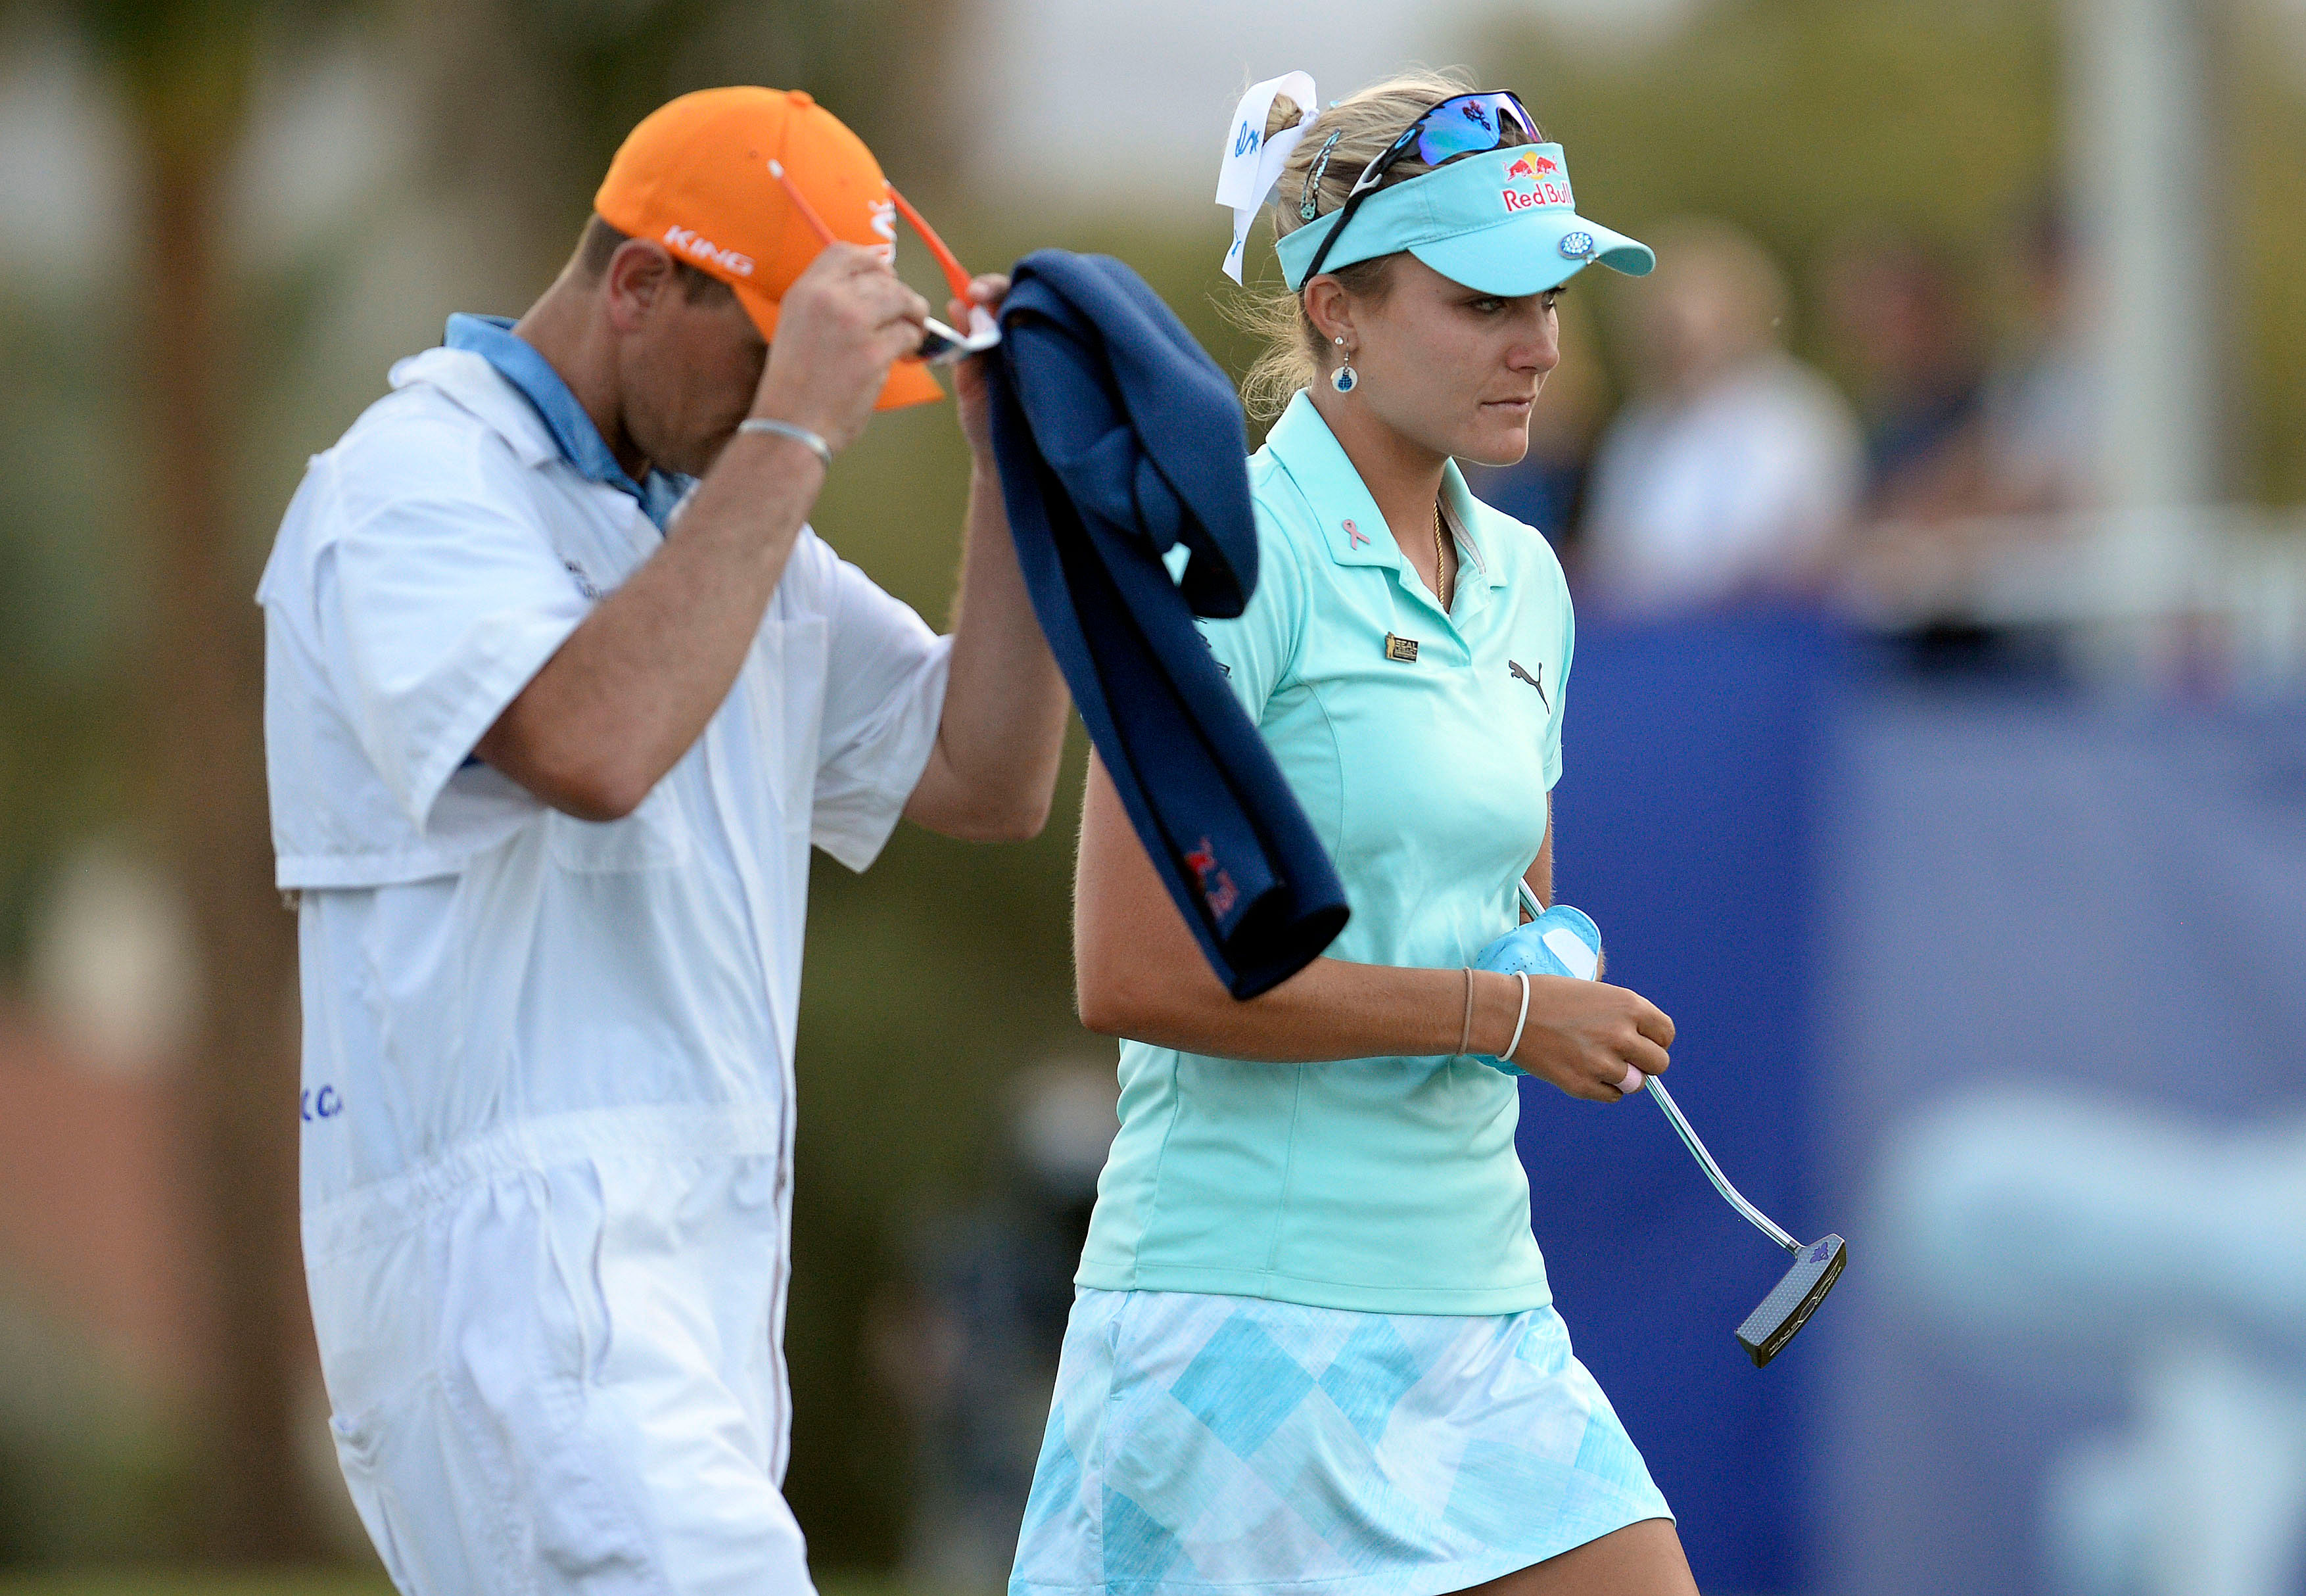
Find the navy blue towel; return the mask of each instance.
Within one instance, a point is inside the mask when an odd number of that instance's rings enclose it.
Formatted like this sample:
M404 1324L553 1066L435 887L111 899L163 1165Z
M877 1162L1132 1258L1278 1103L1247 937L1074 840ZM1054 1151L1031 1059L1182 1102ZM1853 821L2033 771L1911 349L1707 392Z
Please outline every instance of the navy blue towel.
M1251 998L1294 975L1334 940L1348 915L1343 884L1264 742L1228 688L1191 617L1239 615L1257 580L1257 549L1242 410L1230 381L1148 286L1120 260L1047 249L1019 261L1001 317L1004 339L992 365L993 433L1009 520L1036 613L1138 834L1215 970L1235 998ZM1173 581L1160 557L1181 542L1191 552L1182 580Z

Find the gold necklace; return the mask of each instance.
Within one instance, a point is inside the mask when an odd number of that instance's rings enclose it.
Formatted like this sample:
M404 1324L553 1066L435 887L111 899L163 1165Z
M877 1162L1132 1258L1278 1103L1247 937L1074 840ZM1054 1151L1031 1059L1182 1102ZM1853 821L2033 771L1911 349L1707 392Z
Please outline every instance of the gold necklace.
M1434 504L1434 532L1436 556L1436 578L1437 596L1445 613L1450 610L1450 600L1443 518L1438 499Z

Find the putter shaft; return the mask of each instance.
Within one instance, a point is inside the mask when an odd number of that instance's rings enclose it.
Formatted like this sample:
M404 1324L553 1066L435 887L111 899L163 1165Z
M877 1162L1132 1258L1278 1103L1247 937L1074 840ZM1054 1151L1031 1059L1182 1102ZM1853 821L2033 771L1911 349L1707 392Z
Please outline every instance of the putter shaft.
M1653 1097L1721 1196L1750 1223L1782 1248L1798 1255L1803 1250L1803 1245L1748 1201L1730 1184L1657 1077L1649 1077L1643 1088Z
M1716 1189L1735 1210L1781 1247L1798 1256L1804 1246L1744 1198L1730 1182L1657 1077L1648 1077L1644 1088L1656 1102ZM1522 906L1533 920L1544 912L1525 880L1517 883Z

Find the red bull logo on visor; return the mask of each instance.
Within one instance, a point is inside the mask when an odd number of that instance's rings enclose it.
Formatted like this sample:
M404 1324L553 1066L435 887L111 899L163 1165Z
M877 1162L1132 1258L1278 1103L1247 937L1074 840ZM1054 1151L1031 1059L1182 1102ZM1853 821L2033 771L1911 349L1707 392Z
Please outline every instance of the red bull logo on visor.
M1509 185L1500 192L1504 209L1509 213L1538 209L1568 208L1573 206L1571 189L1560 161L1552 156L1532 149L1516 157L1505 167L1503 175Z

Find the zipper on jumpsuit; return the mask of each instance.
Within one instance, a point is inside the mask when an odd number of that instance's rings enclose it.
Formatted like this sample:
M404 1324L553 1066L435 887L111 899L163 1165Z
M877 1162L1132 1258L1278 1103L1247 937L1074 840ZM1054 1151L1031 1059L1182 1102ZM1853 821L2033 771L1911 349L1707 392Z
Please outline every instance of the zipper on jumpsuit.
M790 1275L791 1232L791 1165L794 1144L797 1079L790 1048L780 1046L780 1134L774 1187L778 1238L778 1264L773 1284L771 1312L776 1411L773 1416L771 1473L781 1488L789 1461L790 1415L790 1378L781 1345ZM749 833L733 823L739 812L727 774L725 714L716 714L708 723L702 743L703 760L716 816L728 846L752 929L755 953L770 1007L771 1035L782 1035L773 1011L777 997L767 928L773 924ZM736 702L754 661L749 659L730 699Z

